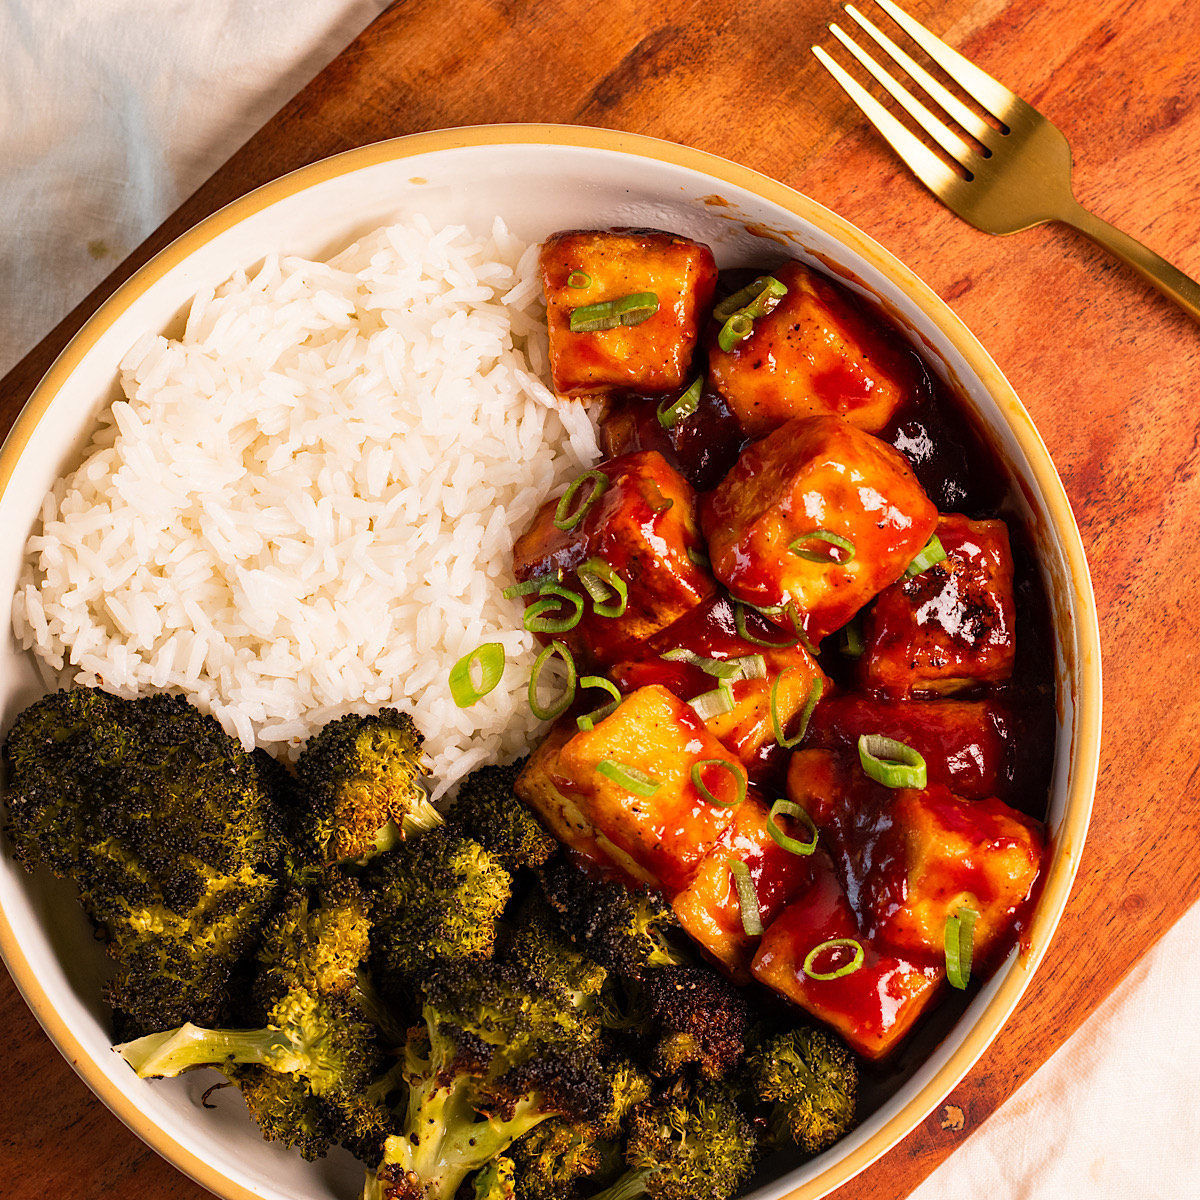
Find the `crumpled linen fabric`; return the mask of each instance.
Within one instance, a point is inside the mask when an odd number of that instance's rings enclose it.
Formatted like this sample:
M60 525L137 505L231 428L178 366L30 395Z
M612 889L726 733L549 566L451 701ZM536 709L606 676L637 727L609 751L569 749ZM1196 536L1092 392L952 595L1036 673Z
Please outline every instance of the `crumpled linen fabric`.
M384 0L0 0L0 373L4 373L384 8ZM1198 906L1184 918L1073 1038L1008 1102L913 1194L917 1200L1184 1200L1200 1196L1200 1028L1194 998L1200 990L1200 910ZM1056 941L1052 955L1081 952Z

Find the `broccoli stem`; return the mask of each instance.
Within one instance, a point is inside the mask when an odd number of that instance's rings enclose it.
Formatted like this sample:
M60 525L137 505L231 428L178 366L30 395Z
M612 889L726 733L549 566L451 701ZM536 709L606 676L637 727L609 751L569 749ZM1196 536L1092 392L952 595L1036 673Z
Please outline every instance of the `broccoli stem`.
M655 1172L651 1167L628 1171L607 1189L591 1198L591 1200L631 1200L647 1194L646 1183Z
M311 1060L309 1055L302 1054L284 1032L269 1028L257 1030L213 1030L186 1023L177 1029L150 1035L114 1047L142 1078L175 1076L193 1067L228 1063L261 1065L280 1073L294 1072L306 1068Z

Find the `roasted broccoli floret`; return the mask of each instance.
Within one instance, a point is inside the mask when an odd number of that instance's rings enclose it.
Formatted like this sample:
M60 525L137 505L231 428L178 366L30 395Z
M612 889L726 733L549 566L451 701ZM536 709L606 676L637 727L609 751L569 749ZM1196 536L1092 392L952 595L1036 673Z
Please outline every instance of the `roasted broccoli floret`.
M486 1165L478 1172L473 1181L474 1200L515 1200L516 1195L515 1176L515 1168L511 1159L501 1155Z
M767 1150L794 1144L810 1155L825 1149L851 1129L855 1123L858 1080L857 1064L851 1052L839 1038L824 1029L800 1027L767 1038L748 1055L740 1076L742 1103L761 1121Z
M301 861L319 865L341 862L361 862L402 842L407 835L432 829L442 824L442 817L430 802L419 780L429 772L422 755L423 738L408 714L388 708L375 715L349 715L330 722L310 738L296 764L298 800L294 833Z
M121 1027L131 1032L169 1028L190 1020L216 1024L232 1020L236 1008L235 981L278 894L278 865L287 849L276 793L278 779L262 754L246 752L211 719L177 696L155 695L132 702L85 688L44 697L19 716L6 741L10 830L19 859L30 867L42 864L77 883L86 909L105 935L118 968L106 992Z
M742 994L714 970L701 965L668 966L644 973L635 1007L641 1013L641 1027L652 1043L650 1063L656 1075L674 1077L689 1064L696 1064L701 1073L709 1079L721 1079L742 1059L746 1045L747 1009Z
M513 784L526 761L522 759L508 766L490 765L477 769L463 780L447 816L448 825L483 845L489 853L511 872L523 866L538 866L548 861L557 849L557 843L513 791Z
M534 976L566 990L575 1004L589 1012L596 1012L606 1001L604 994L609 972L566 937L554 911L541 896L536 894L526 898L504 922L498 948L498 956L520 966Z
M311 1090L304 1079L288 1074L279 1074L263 1067L228 1065L222 1068L222 1073L239 1088L248 1109L266 1140L277 1141L300 1152L303 1157L311 1161L324 1156L339 1139L337 1132L330 1121L327 1106Z
M687 959L669 942L666 933L678 925L669 905L658 892L628 890L617 882L596 880L565 861L560 860L547 865L540 873L543 891L566 933L599 963L626 978L640 979L648 969L683 962Z
M404 995L435 964L458 958L481 959L491 956L496 936L497 921L511 895L512 877L479 843L442 828L413 838L377 858L370 866L363 880L371 895L375 927L372 942L372 972L386 996Z
M631 1200L644 1194L656 1200L728 1200L752 1173L757 1151L755 1131L723 1085L679 1083L667 1095L634 1109L625 1154L627 1170L615 1183L596 1196L593 1200Z
M558 1115L585 1122L600 1121L612 1103L613 1081L597 1052L597 1028L588 1016L575 1008L567 994L506 963L456 961L432 973L424 982L424 1026L414 1030L405 1049L409 1097L403 1132L388 1139L380 1167L368 1175L365 1200L449 1200L469 1173L477 1170L542 1121Z

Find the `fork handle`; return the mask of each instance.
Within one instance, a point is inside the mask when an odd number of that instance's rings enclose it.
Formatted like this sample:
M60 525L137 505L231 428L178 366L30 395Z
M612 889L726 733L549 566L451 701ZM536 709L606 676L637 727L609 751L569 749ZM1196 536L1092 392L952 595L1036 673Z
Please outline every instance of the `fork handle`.
M1073 227L1134 269L1141 277L1174 302L1195 321L1200 322L1200 285L1140 242L1075 203L1071 209L1058 216L1059 220Z

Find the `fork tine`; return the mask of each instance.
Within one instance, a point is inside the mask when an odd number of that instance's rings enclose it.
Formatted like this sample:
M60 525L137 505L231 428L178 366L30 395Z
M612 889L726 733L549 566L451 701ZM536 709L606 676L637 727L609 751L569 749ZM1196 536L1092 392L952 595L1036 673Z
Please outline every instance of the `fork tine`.
M934 35L890 0L875 0L935 62L971 96L1003 122L1012 108L1023 106L1023 102L1012 92Z
M830 31L857 60L949 155L964 165L974 152L970 145L936 116L919 100L901 85L870 55L864 51L845 34L837 24L829 26Z
M946 113L981 143L989 144L988 139L997 137L997 131L956 97L886 34L852 5L846 3L845 10L898 65L927 92Z
M819 46L811 46L814 54L920 180L938 195L944 196L961 186L966 186L964 181L918 138L883 106Z

